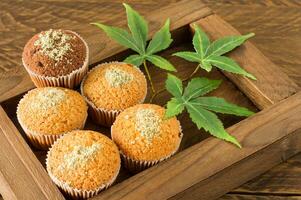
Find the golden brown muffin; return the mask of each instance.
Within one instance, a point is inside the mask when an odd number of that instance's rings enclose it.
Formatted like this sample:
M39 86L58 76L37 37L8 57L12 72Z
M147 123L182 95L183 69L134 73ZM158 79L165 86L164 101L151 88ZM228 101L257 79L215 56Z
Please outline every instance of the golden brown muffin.
M46 86L58 86L72 88L78 85L87 72L88 68L88 57L89 51L86 42L76 33L68 30L54 29L40 32L32 37L27 43L24 48L22 56L23 65L28 72L37 87Z
M85 96L88 103L91 108L94 112L95 118L98 118L94 121L104 124L111 125L115 118L118 113L127 108L132 106L143 102L146 96L147 90L147 85L145 77L139 69L133 65L120 62L114 62L110 63L105 63L98 66L91 70L85 78L82 83L81 88L81 92L83 96ZM106 116L101 119L100 118L104 115ZM114 113L113 118L112 116L112 112ZM106 119L111 117L113 119ZM97 111L99 114L97 117ZM111 121L107 123L107 121Z
M55 142L47 154L47 159L46 163L48 172L55 183L64 190L73 196L86 197L92 197L83 195L95 195L101 190L111 185L118 175L120 168L120 155L117 146L107 137L95 131L84 131L77 130L66 134ZM90 190L90 193L85 192Z
M59 136L69 131L83 128L87 117L87 106L85 101L83 97L77 92L69 89L56 87L46 87L44 88L37 88L30 91L20 100L17 110L17 115L19 122L26 133L30 138L35 136L40 137L51 137L55 140ZM52 145L53 141L48 141L46 146ZM40 141L42 144L43 146L43 141ZM34 142L39 143L39 141Z
M175 153L179 147L182 137L181 129L179 121L174 117L170 119L164 119L165 109L160 106L152 104L141 104L129 108L120 113L113 125L111 131L111 136L113 140L117 145L124 156L135 161L142 161L146 163L160 161L169 157Z

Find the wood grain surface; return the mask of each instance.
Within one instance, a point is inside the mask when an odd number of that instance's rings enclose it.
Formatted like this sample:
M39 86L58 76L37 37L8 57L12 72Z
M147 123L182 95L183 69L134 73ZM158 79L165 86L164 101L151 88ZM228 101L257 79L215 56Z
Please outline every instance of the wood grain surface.
M261 176L256 178L233 191L233 193L240 193L244 194L248 193L253 190L259 190L259 192L253 192L253 194L267 194L272 193L275 195L279 195L296 196L300 195L301 187L300 173L301 165L301 155L298 154L280 165L272 169L267 173L266 173Z
M255 45L270 59L294 80L297 84L301 85L301 61L300 57L301 53L301 1L297 0L252 0L248 1L236 0L227 1L221 0L203 0L203 2L209 6L212 10L236 28L239 32L244 33L253 32L257 35L252 39Z
M80 34L87 41L90 51L90 65L119 52L125 49L110 39L101 31L88 23L98 21L112 25L126 27L126 15L121 1L99 1L95 0L87 1L53 1L49 0L43 1L22 1L0 0L0 6L1 10L0 15L0 36L1 40L0 45L0 103L4 100L26 91L32 88L33 84L21 64L21 56L24 45L35 33L45 29L54 28L70 29ZM150 36L160 28L169 15L171 21L171 29L176 29L211 13L211 12L200 0L171 0L139 1L129 1L129 3L143 15L149 22Z
M0 194L6 199L18 200L21 199L40 199L57 200L64 199L58 189L50 179L45 170L35 157L32 151L23 139L14 125L10 120L0 105L0 177Z
M245 182L251 179L251 178L264 172L294 155L299 152L300 152L301 146L300 142L301 138L301 129L295 132L270 145L262 150L242 160L214 175L185 190L171 198L175 200L178 199L188 199L192 200L203 199L209 199L207 200L215 199L220 196L224 194L228 191ZM243 194L245 193L237 192L237 194Z
M300 196L276 196L267 194L265 195L259 196L261 195L256 195L238 194L228 194L218 199L221 200L300 200L301 198Z
M301 1L295 0L253 0L249 1L233 0L229 1L219 0L203 0L214 12L218 14L242 33L254 32L256 35L252 40L258 49L301 87L301 36ZM295 173L301 170L300 164L301 160L300 154L272 169L263 175L243 185L221 199L257 199L261 200L270 199L280 200L285 199L301 199L301 173ZM278 175L277 178L272 178L276 171ZM288 194L293 193L293 195Z

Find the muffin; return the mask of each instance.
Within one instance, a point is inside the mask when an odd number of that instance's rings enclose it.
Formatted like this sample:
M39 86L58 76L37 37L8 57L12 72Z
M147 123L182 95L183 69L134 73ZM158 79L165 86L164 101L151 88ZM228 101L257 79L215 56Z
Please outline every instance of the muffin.
M25 133L36 148L46 149L51 146L55 140L67 132L78 129L82 129L84 127L87 116L87 110L88 108L84 99L78 92L69 89L56 87L46 87L42 88L37 88L30 91L20 100L17 109L17 117L19 122Z
M51 29L35 35L28 41L24 48L22 56L22 61L25 68L29 74L32 80L37 87L54 86L60 87L73 88L80 84L81 81L88 71L88 62L89 52L87 44L82 37L80 37L77 33L67 30L56 29Z
M126 167L131 171L135 172L140 171L146 168L154 165L170 157L175 154L179 147L182 139L182 135L180 123L175 117L168 119L164 119L165 109L160 106L152 104L141 104L126 109L117 116L116 120L111 128L111 135L112 139L118 146Z
M111 126L119 113L125 109L140 103L143 103L147 93L147 85L145 77L141 71L136 66L120 62L112 62L110 63L106 63L99 65L91 70L84 79L81 85L81 93L85 98L89 107L89 113L94 122L106 126Z
M107 137L97 132L84 130L77 130L66 134L55 142L47 153L46 166L48 173L55 184L59 186L64 191L74 198L88 198L93 196L110 186L115 180L120 170L120 157L117 146Z

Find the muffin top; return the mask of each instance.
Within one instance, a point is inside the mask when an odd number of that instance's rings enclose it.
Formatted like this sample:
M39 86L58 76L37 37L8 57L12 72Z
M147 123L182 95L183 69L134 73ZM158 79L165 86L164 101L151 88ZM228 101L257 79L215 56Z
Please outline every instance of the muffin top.
M111 135L113 140L117 145L123 154L135 160L153 161L162 159L169 156L177 150L182 139L180 123L175 117L168 119L164 119L165 109L157 105L151 104L140 104L133 107L128 108L119 114L111 129Z
M100 187L104 184L108 184L116 178L120 168L120 155L117 146L107 137L95 131L77 130L66 134L56 141L49 151L47 157L47 171L60 181L65 183L69 186L73 188L85 190L94 190Z
M59 30L49 29L51 30L43 31L33 36L27 43L24 48L22 57L23 61L27 68L36 74L51 77L57 77L69 74L73 71L78 69L82 67L84 63L87 56L87 49L86 45L82 39L75 33L70 31L57 29Z
M20 123L23 127L38 134L43 134L47 135L60 134L76 129L82 128L85 121L87 117L87 106L85 101L83 97L77 92L69 89L56 87L46 87L42 88L36 88L28 92L20 101L17 110L17 116Z
M95 107L110 110L123 110L128 107L141 103L144 99L146 95L147 91L147 85L145 77L139 69L133 65L120 62L113 62L111 63L105 63L98 66L91 70L88 74L84 80L82 84L82 93Z

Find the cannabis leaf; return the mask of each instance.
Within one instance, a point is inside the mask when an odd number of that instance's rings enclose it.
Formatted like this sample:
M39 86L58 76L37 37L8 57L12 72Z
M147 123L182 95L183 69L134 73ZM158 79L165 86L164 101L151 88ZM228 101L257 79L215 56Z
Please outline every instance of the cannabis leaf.
M101 29L110 37L116 41L120 44L137 52L137 54L131 55L126 58L124 62L132 64L138 67L143 64L149 80L151 85L152 92L155 93L155 91L148 68L146 62L147 60L155 65L155 66L168 71L176 71L175 67L167 60L160 56L154 54L165 49L169 47L173 40L172 40L169 28L170 26L170 21L168 18L165 23L161 29L155 33L153 37L147 45L148 25L146 21L140 14L127 4L123 3L126 10L128 26L130 33L126 30L117 27L109 26L99 23L90 23Z
M211 44L208 37L205 32L201 30L201 28L194 24L195 29L195 33L193 37L193 44L195 52L186 51L174 53L173 55L180 57L191 62L195 62L199 63L196 70L200 67L206 71L210 72L213 66L218 68L229 72L243 75L256 81L256 79L253 75L247 72L243 69L233 60L227 57L222 55L230 51L244 43L246 40L255 35L254 33L250 33L246 35L238 36L230 36L218 39Z
M240 147L242 147L236 139L236 138L227 133L223 126L222 122L218 118L214 112L219 113L230 114L240 116L249 116L254 113L246 108L235 105L226 101L222 98L202 96L219 87L221 80L212 80L205 78L193 78L187 85L185 89L183 89L183 85L181 80L174 75L168 74L168 77L166 81L166 88L169 93L173 96L167 104L167 109L165 114L165 118L170 118L180 114L186 109L189 115L193 122L197 125L198 129L202 128L207 131L212 135L216 137L232 143ZM200 53L203 50L199 49Z
M157 32L154 35L151 41L147 44L148 29L148 25L145 19L136 11L131 7L128 4L124 3L124 8L125 6L127 16L128 26L130 33L126 30L116 27L109 26L99 23L90 23L101 29L110 37L122 45L133 50L139 54L132 55L126 58L124 61L135 65L140 66L143 62L147 60L152 63L159 68L164 69L170 71L176 71L175 67L168 61L160 56L154 54L167 48L168 48L172 41L171 36L169 29L170 24L170 20L168 18L162 28Z

